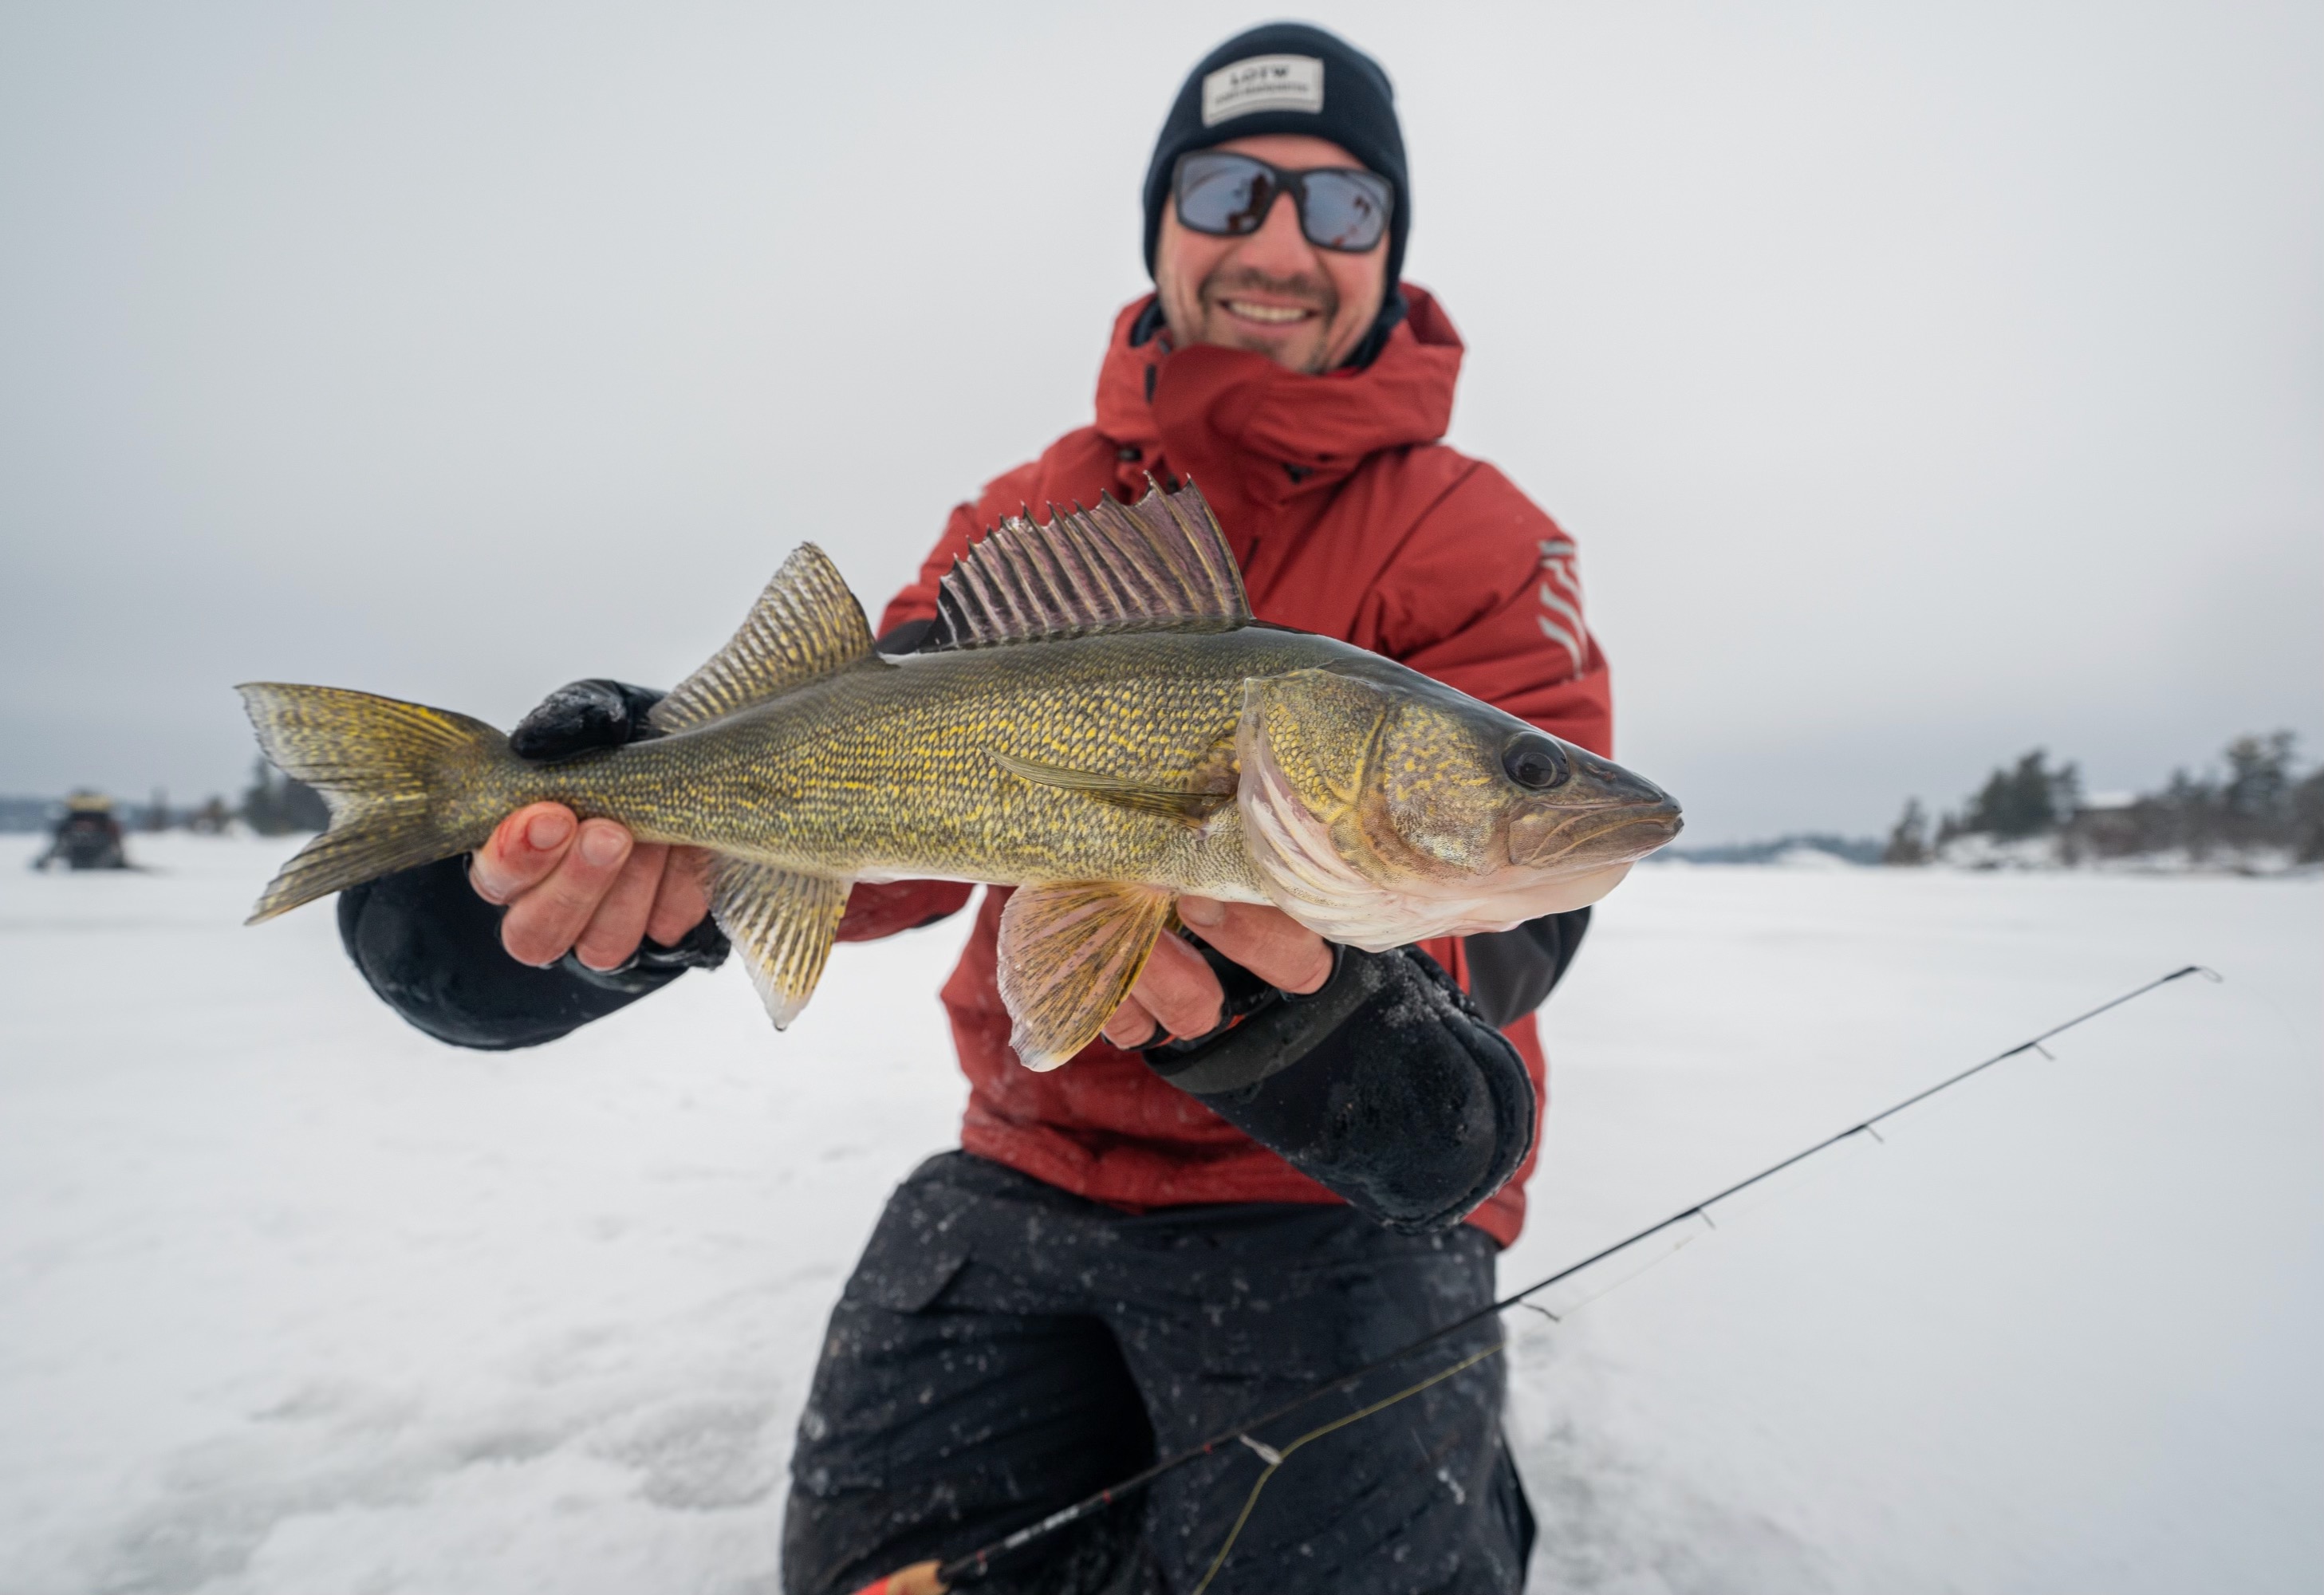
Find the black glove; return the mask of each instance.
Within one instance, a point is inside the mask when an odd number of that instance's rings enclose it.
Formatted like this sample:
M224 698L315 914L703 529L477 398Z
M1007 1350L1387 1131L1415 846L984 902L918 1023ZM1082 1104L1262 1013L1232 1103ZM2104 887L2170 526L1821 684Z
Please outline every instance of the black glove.
M878 653L890 657L900 657L924 651L936 631L935 619L921 619L903 622L875 640L874 648Z
M580 753L655 738L664 734L650 722L650 710L666 694L602 678L571 682L553 691L519 723L508 738L513 752L530 761L557 761Z
M1414 947L1378 954L1336 946L1334 972L1316 992L1298 997L1273 989L1196 941L1227 991L1227 1025L1211 1036L1145 1049L1148 1065L1364 1213L1397 1231L1425 1232L1450 1228L1501 1187L1521 1164L1535 1138L1537 1105L1523 1061L1432 957Z
M1589 907L1538 918L1503 932L1473 935L1463 938L1470 993L1480 1010L1497 1029L1539 1008L1566 972L1588 928L1592 910Z
M346 951L375 993L420 1030L453 1045L494 1050L531 1046L556 1039L665 985L689 968L715 968L728 955L729 941L707 917L671 947L647 941L616 971L591 970L570 953L549 969L529 967L508 956L498 937L503 909L480 899L468 884L465 856L390 875L341 893L338 924ZM520 757L546 761L660 735L647 716L661 693L606 679L587 679L559 687L519 724L509 741Z
M650 712L666 693L606 678L586 678L559 687L520 721L509 738L512 750L529 761L553 762L584 752L659 738L665 733L650 721ZM611 971L592 970L568 951L559 965L585 982L625 991L619 980L635 970L680 972L688 968L716 968L725 960L731 943L707 916L675 945L667 948L648 939L624 963Z

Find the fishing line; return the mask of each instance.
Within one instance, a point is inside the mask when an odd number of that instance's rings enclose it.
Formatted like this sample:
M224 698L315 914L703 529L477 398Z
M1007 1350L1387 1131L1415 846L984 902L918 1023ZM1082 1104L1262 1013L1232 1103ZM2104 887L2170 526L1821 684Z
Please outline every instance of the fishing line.
M1717 1228L1708 1211L1858 1135L1881 1141L1877 1126L2005 1061L2034 1051L2048 1056L2043 1042L2189 974L2218 983L2224 978L2204 965L2190 964L2158 977L1978 1062L1499 1299L1228 1431L1156 1461L1136 1474L976 1550L942 1563L922 1563L866 1587L859 1595L935 1595L989 1577L995 1563L1138 1492L1167 1472L1240 1444L1255 1452L1268 1463L1194 1595L1207 1589L1246 1524L1266 1483L1295 1451L1309 1443L1426 1390L1505 1349L1506 1340L1468 1357L1402 1390L1302 1435L1278 1452L1258 1440L1252 1432L1271 1425L1511 1307L1526 1306L1560 1323L1560 1317L1529 1298L1693 1219Z
M1225 1541L1191 1595L1203 1595L1223 1566L1268 1482L1293 1453L1310 1443L1428 1389L1506 1349L1506 1340L1485 1348L1397 1393L1304 1434L1277 1452L1245 1434L1240 1437L1264 1459L1267 1465L1252 1487Z

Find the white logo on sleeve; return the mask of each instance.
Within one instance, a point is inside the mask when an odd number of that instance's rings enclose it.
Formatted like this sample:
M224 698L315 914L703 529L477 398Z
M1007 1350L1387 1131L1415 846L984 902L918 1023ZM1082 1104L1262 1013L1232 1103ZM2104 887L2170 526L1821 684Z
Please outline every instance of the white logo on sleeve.
M1575 565L1576 546L1562 538L1554 539L1539 539L1541 579L1537 595L1543 612L1536 619L1543 633L1564 650L1572 663L1572 677L1583 675L1590 650L1590 635L1582 616L1581 587Z
M1321 115L1323 104L1323 63L1317 58L1292 55L1270 55L1242 59L1205 75L1203 84L1203 121L1206 128L1242 115L1268 110L1292 110Z

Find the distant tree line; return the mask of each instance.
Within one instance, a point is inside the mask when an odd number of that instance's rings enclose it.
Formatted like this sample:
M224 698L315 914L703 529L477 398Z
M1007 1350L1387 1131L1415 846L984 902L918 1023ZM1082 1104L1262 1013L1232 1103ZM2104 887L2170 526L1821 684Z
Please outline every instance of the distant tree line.
M237 818L258 834L271 835L325 830L330 821L327 804L311 786L281 774L262 759L254 764L251 784L235 806L217 795L192 807L173 807L166 793L157 788L146 802L123 802L116 810L125 828L133 831L157 832L181 829L205 834L223 834ZM0 832L45 832L52 828L64 807L59 799L42 797L0 796Z
M172 808L165 793L157 789L148 803L127 810L132 828L151 831L186 829L200 834L223 834L236 819L262 836L319 831L329 825L328 807L318 790L275 770L263 756L254 761L251 783L233 806L217 795L191 808Z
M1863 866L1884 862L1882 844L1875 837L1848 837L1829 832L1789 833L1773 839L1737 844L1724 844L1667 849L1668 856L1698 863L1769 864L1790 854L1805 852L1825 853Z
M2198 862L2227 853L2281 849L2300 863L2324 861L2324 767L2298 777L2295 737L2288 731L2238 737L2223 751L2224 769L2199 776L2178 769L2163 789L2118 802L2094 803L2085 798L2077 765L2051 766L2046 750L2030 751L2012 767L1996 769L1959 813L1945 813L1931 833L1929 817L1917 798L1908 801L1882 853L1882 862L1902 866L1927 862L1957 839L1978 834L2001 841L2054 836L2061 862L2178 853Z
M318 790L277 770L263 758L254 762L253 784L244 795L239 815L253 831L263 836L324 830L329 824L329 809Z

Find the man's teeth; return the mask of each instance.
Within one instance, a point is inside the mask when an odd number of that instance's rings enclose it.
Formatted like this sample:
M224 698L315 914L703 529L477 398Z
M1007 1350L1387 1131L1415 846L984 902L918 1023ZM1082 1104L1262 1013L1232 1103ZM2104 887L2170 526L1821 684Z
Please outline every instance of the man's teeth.
M1306 318L1311 313L1306 308L1299 307L1265 305L1233 300L1224 301L1231 311L1245 318L1269 323L1288 323Z

